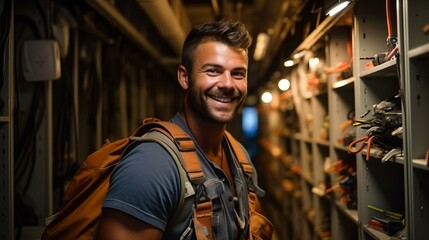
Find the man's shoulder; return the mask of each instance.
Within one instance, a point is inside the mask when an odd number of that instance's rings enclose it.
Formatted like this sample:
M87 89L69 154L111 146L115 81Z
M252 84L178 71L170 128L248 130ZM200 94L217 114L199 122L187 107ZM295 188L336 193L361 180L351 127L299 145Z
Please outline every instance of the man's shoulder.
M155 141L145 141L139 143L123 157L123 159L136 158L140 158L153 159L150 161L153 161L154 157L155 159L159 158L163 159L167 158L172 158L172 157L164 146Z
M117 169L125 172L128 174L150 173L151 172L165 171L165 173L170 172L176 175L176 166L173 158L169 152L162 145L157 142L153 141L145 141L139 143L135 146L119 160L118 164ZM171 171L166 169L172 169Z

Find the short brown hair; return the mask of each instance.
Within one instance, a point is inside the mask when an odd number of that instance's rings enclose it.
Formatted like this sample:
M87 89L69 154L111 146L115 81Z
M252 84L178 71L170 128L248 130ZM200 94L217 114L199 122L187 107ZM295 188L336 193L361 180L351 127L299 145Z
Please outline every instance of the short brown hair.
M190 32L186 38L183 46L182 53L182 65L186 68L188 72L192 72L192 66L194 58L194 54L197 47L202 43L209 41L215 41L223 43L234 48L241 48L247 51L250 46L252 42L252 38L249 33L244 24L240 22L236 21L221 20L221 21L203 23L195 26Z

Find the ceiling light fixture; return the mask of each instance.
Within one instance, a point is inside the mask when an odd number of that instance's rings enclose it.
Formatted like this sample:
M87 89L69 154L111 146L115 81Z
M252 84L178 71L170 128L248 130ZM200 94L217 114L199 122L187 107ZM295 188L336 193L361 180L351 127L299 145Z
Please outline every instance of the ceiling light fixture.
M320 59L316 57L312 57L314 58L310 58L309 61L309 66L310 70L315 70L319 64L320 63Z
M255 61L259 61L260 60L264 57L268 47L269 41L269 35L265 33L259 33L257 39L256 45L253 58L254 58Z
M291 67L295 65L293 64L295 64L293 60L288 60L284 62L284 66L287 67Z
M280 90L285 91L287 91L290 87L290 81L288 79L284 78L285 79L281 79L278 83L278 86Z
M261 99L263 103L271 103L272 99L273 101L273 96L271 92L267 91L266 91L261 95Z
M325 0L325 3L326 15L333 16L341 11L347 7L351 2L351 0Z
M295 59L299 59L303 57L306 53L306 52L305 48L304 50L302 50L294 54L293 57Z

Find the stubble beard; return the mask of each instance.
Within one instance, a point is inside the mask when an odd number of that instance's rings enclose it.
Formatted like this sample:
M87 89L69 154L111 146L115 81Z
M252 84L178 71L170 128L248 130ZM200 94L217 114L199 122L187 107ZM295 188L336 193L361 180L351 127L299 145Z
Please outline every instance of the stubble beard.
M188 94L188 101L193 112L197 113L198 115L207 120L219 124L226 124L230 122L234 118L236 114L241 108L245 98L241 98L239 102L232 112L228 113L226 117L220 117L216 114L216 110L210 108L210 104L207 101L208 95L207 92L203 95L207 97L207 98L203 98L194 87L195 86L191 85Z

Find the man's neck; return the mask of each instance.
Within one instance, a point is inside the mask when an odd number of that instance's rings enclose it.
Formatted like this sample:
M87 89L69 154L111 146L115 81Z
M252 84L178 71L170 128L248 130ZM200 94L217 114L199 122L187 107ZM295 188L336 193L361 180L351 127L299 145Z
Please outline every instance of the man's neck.
M186 111L182 114L189 128L196 139L199 145L203 151L208 157L212 157L216 158L222 154L222 140L226 126L226 124L217 124L203 119L199 116L195 115L196 114L192 112Z

